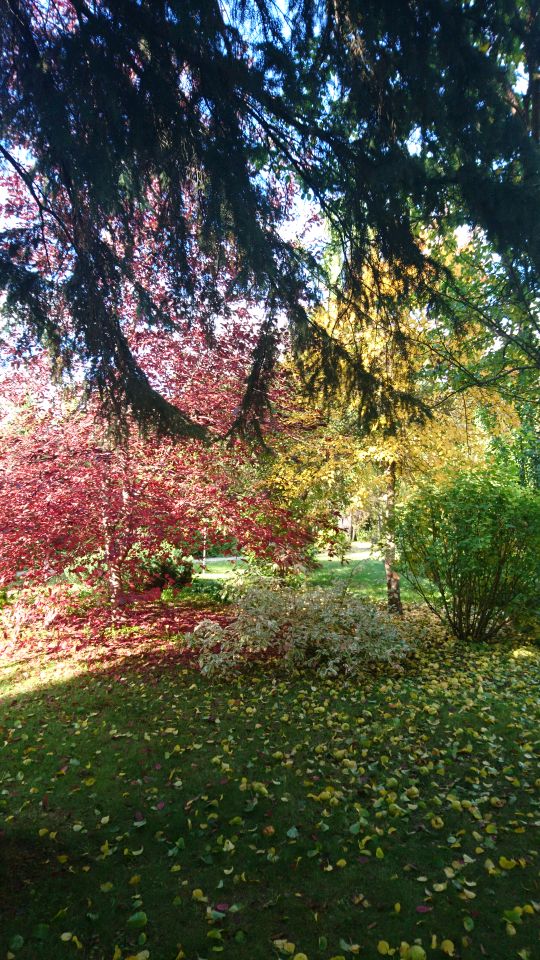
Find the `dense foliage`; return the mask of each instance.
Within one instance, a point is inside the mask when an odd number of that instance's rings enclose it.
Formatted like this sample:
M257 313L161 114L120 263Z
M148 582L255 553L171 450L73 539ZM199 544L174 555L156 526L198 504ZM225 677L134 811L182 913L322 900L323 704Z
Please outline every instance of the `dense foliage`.
M458 475L438 485L425 484L408 500L401 512L397 527L397 539L406 571L420 594L447 624L458 639L479 641L492 639L512 619L528 618L538 603L540 570L540 501L538 494L511 482L506 478L477 473Z
M8 960L202 960L217 955L245 960L346 960L357 955L412 960L535 959L540 920L538 723L540 591L540 5L533 0L2 0L0 22L0 310L7 323L0 333L0 952Z
M296 349L320 348L325 375L332 384L341 359L350 378L364 394L373 385L365 370L307 316L305 304L317 294L320 264L285 236L279 225L290 211L292 178L329 221L341 252L341 292L363 301L362 266L388 272L401 283L399 292L378 294L379 313L391 319L393 304L410 290L433 301L439 277L449 274L447 257L424 234L435 223L476 225L498 256L508 282L518 290L525 270L537 279L540 267L538 149L538 59L533 4L475 4L381 0L374 2L292 0L278 8L266 0L229 4L208 0L98 2L5 0L1 25L0 151L8 199L0 253L0 279L8 314L44 340L68 363L74 354L83 359L88 381L97 388L111 415L129 408L138 421L185 434L195 431L188 411L181 412L153 387L126 338L123 302L129 294L142 321L166 327L171 314L205 315L209 337L233 290L255 292L266 313L244 393L242 419L260 418L276 352L279 311L289 314ZM140 262L149 257L152 269L141 273ZM525 94L516 81L526 78Z
M242 444L208 447L195 440L179 442L132 432L127 443L115 445L91 405L84 404L80 390L64 390L50 386L43 358L36 358L30 366L13 364L3 380L5 402L0 445L0 511L3 534L0 549L0 583L44 583L53 576L69 572L88 584L106 583L112 603L136 589L179 581L182 555L200 554L203 546L236 543L238 547L283 569L299 561L311 537L308 526L295 520L268 492L258 475L257 463ZM154 373L170 370L168 387L189 388L193 405L197 399L196 370L180 368L183 355L175 341L154 346ZM220 367L221 378L213 393L205 386L205 375L212 369L204 365L199 386L207 401L207 421L226 423L234 397L235 378ZM205 355L193 353L199 366Z

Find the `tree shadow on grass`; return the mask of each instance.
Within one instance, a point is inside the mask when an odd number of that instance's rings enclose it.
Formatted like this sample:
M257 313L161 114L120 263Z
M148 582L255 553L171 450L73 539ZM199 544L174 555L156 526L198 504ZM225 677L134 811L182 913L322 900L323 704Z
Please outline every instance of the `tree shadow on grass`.
M0 831L0 917L6 918L15 916L21 912L21 908L28 899L33 888L44 880L49 873L48 866L50 861L45 855L42 845L36 840L22 836L6 836L4 831Z
M274 953L272 938L296 941L307 956L317 956L320 929L312 913L322 916L331 954L345 935L363 941L374 956L379 938L394 943L426 933L418 925L418 875L438 880L457 855L445 837L464 833L463 850L474 852L475 819L444 804L444 833L418 811L392 820L392 832L372 841L383 848L384 858L365 857L352 830L360 808L377 825L378 795L367 782L386 783L394 773L403 789L420 781L427 810L451 789L468 796L479 771L495 764L506 772L519 768L520 783L533 777L533 761L514 746L534 736L528 711L514 711L514 697L529 696L538 678L533 659L507 676L508 660L490 677L481 657L476 686L470 683L474 660L447 664L466 684L428 688L417 698L414 677L383 685L328 682L292 677L274 682L264 673L213 686L192 669L179 642L174 657L148 643L146 650L130 649L98 664L72 660L70 675L47 674L42 659L36 660L34 689L17 690L15 677L0 680L4 693L0 706L0 812L4 822L0 843L0 955L15 935L26 942L15 958L113 960L117 944L124 957L145 953L144 934L152 960L176 958L181 941L186 958L210 956L208 930L221 932L224 956L247 960L265 960ZM478 924L488 956L503 957L490 916L507 908L508 892L503 870L486 884L483 858L471 858L468 870L478 893ZM512 831L501 851L526 863L513 872L512 903L539 899L537 872L530 851L533 830ZM536 817L535 793L512 785L493 768L482 788L504 799L516 792L532 827ZM437 927L455 941L462 935L463 902L443 897L434 903ZM339 754L360 756L369 748L370 772L347 773ZM321 790L327 784L346 793L334 808L327 797L326 830L321 830ZM493 808L505 843L506 819L516 817L511 805ZM513 942L525 949L529 928L524 923ZM458 738L454 708L460 710L461 739L453 752L448 747ZM424 696L436 703L435 713L424 712ZM486 725L485 708L503 727ZM209 924L207 908L224 916ZM398 916L392 906L398 896L404 907ZM340 857L347 867L328 871ZM356 898L368 891L370 908ZM512 678L512 697L503 694Z

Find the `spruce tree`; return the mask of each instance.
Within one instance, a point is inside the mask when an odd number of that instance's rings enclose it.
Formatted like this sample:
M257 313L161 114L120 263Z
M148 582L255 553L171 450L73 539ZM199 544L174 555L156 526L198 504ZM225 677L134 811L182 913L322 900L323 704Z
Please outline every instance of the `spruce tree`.
M5 293L4 310L68 364L74 353L83 359L89 385L97 390L110 414L120 421L128 409L142 425L183 434L201 430L155 389L133 357L121 322L124 296L135 297L143 323L166 324L172 310L204 314L209 330L226 306L228 290L220 281L225 263L235 289L256 293L267 311L237 425L260 421L277 348L279 317L287 313L297 351L309 350L318 335L329 379L336 375L330 340L319 336L306 309L325 283L318 262L280 235L291 175L327 216L343 256L341 292L361 302L364 265L392 272L398 290L428 294L444 266L422 243L422 227L448 219L481 227L494 249L509 252L535 272L540 272L540 193L537 109L537 61L533 3L464 4L458 0L345 0L291 0L283 7L266 0L223 3L219 0L43 0L1 0L0 156L19 216L6 218L0 239L0 283ZM141 280L138 264L142 253L153 260L155 281ZM518 67L529 73L529 91L520 99L514 82ZM348 365L362 390L370 390L369 379Z

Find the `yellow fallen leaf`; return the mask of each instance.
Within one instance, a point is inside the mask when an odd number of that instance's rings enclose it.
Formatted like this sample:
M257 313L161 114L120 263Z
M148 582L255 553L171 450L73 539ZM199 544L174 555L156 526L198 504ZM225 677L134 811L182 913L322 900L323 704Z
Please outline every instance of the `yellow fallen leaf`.
M279 939L272 941L277 950L283 953L290 954L288 955L294 954L295 948L295 944L284 939Z
M419 945L413 944L415 945L410 946L407 952L406 956L406 960L426 960L426 953L424 949Z

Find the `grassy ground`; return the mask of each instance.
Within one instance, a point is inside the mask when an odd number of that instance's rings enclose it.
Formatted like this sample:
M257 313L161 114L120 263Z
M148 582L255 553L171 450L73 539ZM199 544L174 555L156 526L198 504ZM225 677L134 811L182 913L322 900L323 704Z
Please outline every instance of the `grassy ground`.
M420 638L417 652L403 675L357 684L255 675L224 685L212 685L180 661L117 660L115 666L65 657L5 662L0 675L0 957L166 960L222 957L228 960L371 958L392 954L418 960L448 956L535 959L540 956L540 656L534 648L461 651L449 643L433 650Z
M353 544L351 549L346 555L344 564L339 559L329 558L327 554L319 554L318 559L318 567L307 575L308 583L319 586L326 586L337 583L347 583L352 592L368 597L377 601L386 601L386 584L384 566L380 558L373 551L369 542L358 542ZM226 580L237 570L242 567L242 561L221 559L214 559L209 562L207 571L199 576L200 582L217 582ZM403 600L407 602L418 602L419 598L405 579L401 585Z
M336 582L347 583L352 592L380 601L386 601L386 583L384 565L380 558L373 552L369 543L365 542L359 542L353 544L343 565L339 559L328 558L325 554L319 556L319 567L309 575L309 581L315 585L326 586ZM419 598L407 581L403 579L401 583L402 598L405 603L418 602Z

